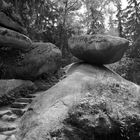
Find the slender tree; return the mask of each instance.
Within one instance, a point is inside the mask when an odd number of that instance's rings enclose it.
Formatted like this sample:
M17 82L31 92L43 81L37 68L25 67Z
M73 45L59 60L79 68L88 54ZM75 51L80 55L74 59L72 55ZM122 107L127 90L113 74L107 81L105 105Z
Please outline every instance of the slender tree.
M123 24L122 26L123 22L122 19L123 21L122 16L122 5L121 0L116 0L117 13L116 18L117 16L118 26L118 32L120 37L123 37Z
M124 26L125 32L124 32L127 38L131 40L131 41L135 41L140 34L140 2L139 2L136 0L128 0L128 5L126 9L124 11L124 24L125 22Z
M104 32L104 16L105 6L110 2L107 0L82 0L82 1L85 6L86 10L85 14L85 18L84 19L87 30L88 35L89 34L93 34L100 33Z
M51 6L54 10L58 12L59 15L57 25L58 23L58 35L59 33L58 38L59 36L58 41L58 46L60 46L60 48L64 57L65 57L66 54L64 53L68 51L68 39L69 35L68 35L70 27L71 26L73 22L72 19L70 22L69 18L70 20L72 15L73 17L73 12L77 11L81 6L81 4L80 0L54 0L54 1L52 0L52 2L53 2Z

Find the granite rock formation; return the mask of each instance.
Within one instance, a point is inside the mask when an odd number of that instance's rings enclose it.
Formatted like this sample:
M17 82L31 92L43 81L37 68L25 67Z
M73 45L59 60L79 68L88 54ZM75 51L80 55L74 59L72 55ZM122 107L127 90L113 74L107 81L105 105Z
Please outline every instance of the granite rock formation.
M53 44L49 43L31 43L33 44L29 47L33 48L26 52L15 49L9 50L4 50L0 52L1 54L1 61L2 59L1 66L1 77L3 78L9 79L17 78L15 79L20 79L33 80L45 73L47 74L49 73L53 73L57 71L58 68L59 70L61 59L61 53L59 49Z
M120 76L107 68L102 64L109 64L120 60L128 46L128 41L122 38L102 35L83 36L73 37L69 40L69 46L72 54L84 62L77 63L69 65L66 69L66 74L64 78L55 85L53 87L51 81L47 88L38 81L34 83L30 81L16 80L21 79L34 80L43 74L51 75L60 68L61 52L54 44L48 43L33 43L27 36L23 35L23 29L20 24L13 20L12 16L8 16L3 8L0 13L0 40L0 78L6 79L8 80L0 80L0 106L10 104L8 107L0 108L0 139L4 140L72 140L139 140L140 138L139 131L140 133L140 86L124 79ZM5 4L0 0L0 6L7 7L9 5L3 6ZM46 91L36 91L39 89L46 89Z
M69 39L69 47L73 55L81 60L82 60L88 63L101 65L104 64L110 64L119 61L122 57L124 53L128 47L129 41L123 38L106 35L102 35L98 34L96 35L91 35L79 36L75 36Z
M21 117L28 109L30 104L35 98L41 94L40 89L47 89L53 85L57 80L54 78L50 80L51 75L53 75L59 69L61 60L61 51L54 44L48 43L34 42L26 36L26 31L22 25L22 22L14 12L11 8L10 2L6 2L2 0L0 0L0 80L0 136L0 140L14 140L16 139L14 134L18 131L18 124ZM47 79L48 83L42 86L42 82L38 80L43 77L41 76L48 75ZM34 81L32 82L28 80Z
M139 133L140 129L139 125L140 117L139 101L140 95L140 87L137 85L124 79L115 73L103 66L95 66L84 63L76 63L78 64L71 65L68 71L67 77L51 88L43 93L39 97L34 100L28 110L21 119L20 124L19 130L15 136L17 140L50 140L54 139L71 140L93 140L93 139L97 140L101 139L102 140L106 139L109 140L115 139L116 140L124 140L129 138L131 140L137 140L140 138Z
M61 57L61 52L58 47L57 48L54 44L48 43L41 43L37 42L35 43L31 41L28 37L21 32L22 28L19 24L14 21L4 13L0 12L0 63L0 77L4 79L20 79L33 80L45 73L54 73L60 67Z

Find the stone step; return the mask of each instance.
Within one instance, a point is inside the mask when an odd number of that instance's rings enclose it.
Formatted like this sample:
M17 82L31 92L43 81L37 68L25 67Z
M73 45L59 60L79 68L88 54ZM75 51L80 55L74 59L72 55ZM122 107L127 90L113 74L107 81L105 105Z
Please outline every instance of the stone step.
M4 133L3 134L6 132L9 133L10 132L11 134L11 131L15 131L17 127L17 124L12 122L13 123L9 122L5 122L1 120L0 121L0 133Z
M19 117L20 117L28 110L26 108L24 109L11 108L11 111Z
M32 101L32 99L30 98L20 98L16 100L16 102L27 103L31 103Z
M16 120L17 118L18 120L18 116L14 114L10 115L4 114L6 115L4 115L0 118L4 121L12 122Z
M32 94L33 95L36 97L40 96L40 95L44 93L41 91L39 91Z
M0 108L0 118L4 116L2 115L12 115L12 113L10 109L8 108Z
M9 136L16 133L18 131L16 129L12 129L14 130L5 131L1 134L8 135L9 135Z
M37 97L33 94L27 94L29 95L24 95L21 97L28 98L32 98L30 99Z
M15 102L11 105L9 106L12 108L16 108L23 109L24 108L29 104L25 103Z
M15 127L0 127L0 131L1 133L7 131L12 131L16 129Z

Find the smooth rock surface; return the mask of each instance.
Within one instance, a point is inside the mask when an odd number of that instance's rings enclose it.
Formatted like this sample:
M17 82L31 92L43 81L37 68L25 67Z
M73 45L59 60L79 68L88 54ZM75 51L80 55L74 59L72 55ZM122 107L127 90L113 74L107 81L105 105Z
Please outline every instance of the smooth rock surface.
M14 21L4 13L2 12L0 12L0 26L7 27L5 28L11 29L18 32L23 33L25 32L25 29L18 24L18 23Z
M140 139L139 131L140 131L139 123L140 121L140 110L139 106L140 102L140 87L137 85L124 79L115 73L103 66L93 66L88 64L82 63L78 63L70 66L67 72L68 72L68 76L50 89L46 91L36 98L20 121L20 125L19 130L15 136L17 140L50 140L54 139L69 140L106 140L124 140L128 139L132 140L136 140Z
M42 74L46 72L47 73L52 73L57 70L60 66L61 58L61 52L58 47L57 48L54 44L50 43L41 43L37 42L33 44L33 46L34 50L33 48L30 52L29 51L25 57L24 62L28 64L28 63L33 66L32 69L32 73L33 75L33 71L37 70L38 71L34 73L34 76L37 76Z
M0 106L6 105L13 102L13 101L17 99L17 97L20 97L22 93L26 94L26 92L27 92L31 91L29 92L36 90L36 88L33 82L29 81L25 81L21 80L12 79L10 80L0 80Z
M53 73L59 69L61 60L61 52L54 44L48 43L33 43L31 47L32 49L27 52L19 52L16 50L14 51L12 50L8 52L9 51L1 51L1 58L2 62L1 67L1 74L2 78L6 78L24 79L30 80L36 79L36 78L44 73Z
M0 47L13 48L17 48L15 49L26 51L24 50L29 50L32 43L32 41L26 36L15 31L2 27L0 27Z
M70 38L68 42L71 53L76 57L89 63L94 64L110 64L119 61L122 57L124 53L128 47L129 43L128 40L127 40L123 38L106 35L86 35L84 36L75 36L71 38Z

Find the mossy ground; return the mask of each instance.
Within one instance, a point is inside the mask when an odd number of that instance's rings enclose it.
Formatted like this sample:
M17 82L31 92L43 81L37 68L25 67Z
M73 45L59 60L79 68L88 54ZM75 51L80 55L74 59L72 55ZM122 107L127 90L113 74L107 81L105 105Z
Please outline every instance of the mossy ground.
M139 95L137 96L133 94L129 88L125 84L121 83L117 83L105 84L103 83L99 85L97 84L95 90L87 94L87 96L83 99L78 104L74 106L69 110L67 118L63 121L63 126L59 129L50 133L46 138L48 140L139 140L140 138L140 121L139 106L140 104L139 99Z

